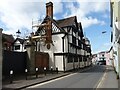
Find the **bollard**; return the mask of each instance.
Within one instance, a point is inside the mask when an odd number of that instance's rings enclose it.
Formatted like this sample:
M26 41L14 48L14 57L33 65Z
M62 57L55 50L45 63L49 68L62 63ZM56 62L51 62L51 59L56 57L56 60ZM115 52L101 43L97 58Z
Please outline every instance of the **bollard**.
M26 79L27 81L27 74L28 70L26 69L25 68L25 73Z
M51 67L51 72L53 75L53 67Z
M13 83L13 70L10 70L10 83Z
M58 67L56 67L56 72L58 75Z
M36 78L38 78L38 68L36 68Z
M44 67L44 73L46 77L46 67Z

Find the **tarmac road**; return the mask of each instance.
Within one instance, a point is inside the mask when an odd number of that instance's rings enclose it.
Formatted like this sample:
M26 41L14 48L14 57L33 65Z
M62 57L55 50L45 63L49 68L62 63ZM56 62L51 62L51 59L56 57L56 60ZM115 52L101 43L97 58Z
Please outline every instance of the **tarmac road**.
M75 73L59 78L58 78L54 80L49 81L44 83L38 84L27 88L96 88L104 74L105 68L105 66L101 65L97 65L93 67L92 68L85 71L81 73L79 71Z

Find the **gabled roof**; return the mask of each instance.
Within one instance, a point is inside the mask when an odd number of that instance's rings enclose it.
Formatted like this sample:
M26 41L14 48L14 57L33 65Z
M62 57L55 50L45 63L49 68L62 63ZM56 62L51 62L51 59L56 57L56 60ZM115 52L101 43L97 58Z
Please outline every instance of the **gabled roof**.
M76 17L77 16L72 16L74 17L69 17L64 19L56 20L57 23L59 27L62 27L74 25Z
M2 41L5 42L13 43L14 41L14 37L11 35L6 34L2 33Z
M14 42L19 41L21 45L22 44L23 44L25 40L20 38L15 38L17 39L13 42L16 43Z
M83 36L83 31L81 23L82 22L78 23L77 21L77 17L75 16L69 17L64 19L56 20L55 20L48 16L46 16L43 21L42 24L46 23L48 19L49 20L52 21L53 24L58 28L59 28L60 32L67 33L69 32L66 32L63 28L63 27L72 26L74 28L75 32L79 32L79 34L81 37L81 39L84 35ZM42 28L44 27L39 27L37 31L36 32L36 36L41 30L42 32ZM43 29L43 31L44 31L44 30Z
M46 16L43 21L42 24L46 23L47 20L53 21L52 22L57 28L59 28L60 31L66 33L65 30L60 27L59 26L55 20L48 16ZM41 31L43 27L39 27L36 33L36 35L39 31L40 33L40 29Z

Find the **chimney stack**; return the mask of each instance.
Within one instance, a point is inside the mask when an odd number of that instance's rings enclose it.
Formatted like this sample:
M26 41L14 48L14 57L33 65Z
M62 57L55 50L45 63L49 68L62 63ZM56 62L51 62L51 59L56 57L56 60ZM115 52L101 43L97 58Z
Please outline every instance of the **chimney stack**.
M50 45L52 42L52 21L51 20L47 20L46 24L49 26L46 26L46 41L45 42L47 46L47 49L50 49ZM53 3L51 2L47 3L46 4L46 16L51 17L49 18L53 19Z
M48 2L47 4L46 2L46 15L52 18L53 18L53 3L52 2Z

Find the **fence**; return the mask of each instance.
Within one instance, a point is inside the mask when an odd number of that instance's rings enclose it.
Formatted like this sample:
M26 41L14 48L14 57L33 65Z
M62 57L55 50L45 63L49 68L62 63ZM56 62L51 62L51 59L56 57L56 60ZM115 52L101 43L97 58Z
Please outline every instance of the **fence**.
M12 70L14 71L14 74L19 74L24 73L26 66L26 60L27 62L26 58L26 54L28 53L24 52L21 52L7 51L4 50L3 53L3 66L2 71L3 75L6 75L4 76L9 75L11 69Z

